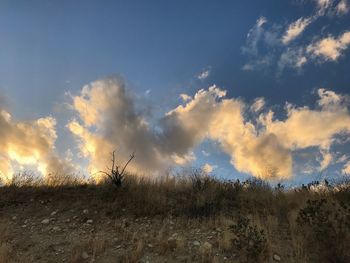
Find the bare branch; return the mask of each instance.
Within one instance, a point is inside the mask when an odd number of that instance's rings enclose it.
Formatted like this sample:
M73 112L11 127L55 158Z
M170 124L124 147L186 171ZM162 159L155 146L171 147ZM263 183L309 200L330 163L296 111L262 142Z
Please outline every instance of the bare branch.
M123 171L119 174L122 176L123 176L124 171L128 165L132 160L135 156L135 155L134 151L130 156L130 158L127 162L122 170Z

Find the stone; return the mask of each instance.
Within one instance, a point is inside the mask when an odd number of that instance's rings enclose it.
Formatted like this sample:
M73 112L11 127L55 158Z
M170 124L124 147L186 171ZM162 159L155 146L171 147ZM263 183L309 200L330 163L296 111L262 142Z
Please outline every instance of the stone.
M61 230L61 228L59 226L55 226L51 229L56 232L62 231Z
M211 251L212 249L212 244L208 242L205 242L202 246L202 248L206 250L207 251Z
M176 238L172 237L169 237L167 241L169 246L169 247L174 248L176 247Z
M85 222L88 224L92 224L94 222L92 221L94 220L90 219Z
M49 224L50 223L50 219L45 219L40 222L43 224Z
M89 213L88 209L84 209L83 212L83 214L88 214Z
M51 216L55 216L57 213L57 211L53 211L51 214Z
M85 260L89 258L89 256L87 252L85 251L83 251L81 255L84 260L85 258Z
M281 261L281 257L277 254L274 254L273 256L273 260L279 262Z
M13 216L12 219L12 220L16 220L17 218L17 216Z
M193 244L195 246L200 246L200 242L198 241L194 241Z

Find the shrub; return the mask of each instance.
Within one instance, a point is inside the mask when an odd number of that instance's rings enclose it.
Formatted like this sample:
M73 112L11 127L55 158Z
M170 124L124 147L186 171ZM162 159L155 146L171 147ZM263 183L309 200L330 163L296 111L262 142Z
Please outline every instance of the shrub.
M231 231L234 236L231 241L232 246L234 253L236 253L240 259L246 262L265 262L268 256L268 245L266 237L264 231L259 229L256 225L251 225L249 219L243 216L239 216L236 224L231 225L230 228Z
M348 249L348 245L350 241L349 228L350 230L350 215L349 206L344 203L335 201L330 202L328 199L319 199L317 200L308 200L306 207L300 210L297 218L297 222L302 229L301 233L302 233L305 239L305 244L309 251L310 257L317 258L322 262L335 262L339 263L344 262L350 262L350 255Z

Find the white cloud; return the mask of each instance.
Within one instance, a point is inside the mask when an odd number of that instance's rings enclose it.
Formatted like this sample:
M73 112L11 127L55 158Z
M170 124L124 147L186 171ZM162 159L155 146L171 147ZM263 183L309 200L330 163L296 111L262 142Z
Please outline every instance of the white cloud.
M264 108L265 104L265 99L262 97L258 97L260 98L256 98L253 103L250 107L251 111L256 112L256 113L260 111Z
M65 174L74 172L73 166L68 162L64 160L60 160L55 151L55 142L57 137L55 128L56 124L56 120L51 117L42 118L31 121L25 121L25 122L13 120L10 113L5 110L0 108L0 138L0 179L6 182L10 181L14 173L19 171L15 168L24 169L29 168L41 173L46 179L49 179L49 174Z
M209 77L210 73L210 69L207 69L203 71L196 77L200 80L204 80Z
M343 96L323 89L318 90L319 99L316 110L305 107L296 107L290 104L287 108L287 118L280 120L274 119L274 114L271 110L258 116L256 120L249 120L246 116L246 111L263 107L262 98L258 98L254 106L249 105L238 99L231 99L225 98L226 92L215 86L199 90L192 98L187 98L183 105L178 106L164 115L159 121L159 125L156 130L151 128L143 116L136 112L132 98L127 94L123 82L118 79L108 79L94 82L84 88L80 96L75 96L73 105L78 113L82 123L73 120L68 126L78 139L82 154L90 159L90 169L94 171L104 169L109 159L109 154L115 148L122 163L131 151L136 150L137 154L131 168L143 172L151 171L155 172L164 170L170 166L179 164L184 165L196 159L192 150L205 140L211 140L217 142L220 148L230 156L232 165L239 171L264 179L273 179L290 178L293 174L293 151L314 147L318 148L323 157L320 161L321 169L325 169L333 160L332 154L329 150L337 134L350 134L350 116Z
M335 9L336 9L336 13L339 15L343 15L348 13L349 12L349 8L348 3L346 0L341 0L337 5Z
M202 154L207 157L211 155L210 154L208 151L202 150Z
M282 53L278 62L278 69L282 71L285 67L291 68L300 69L308 60L304 53L304 50L301 48L289 48L284 52Z
M207 163L203 165L202 170L207 173L209 173L207 174L214 172L212 171L218 167L215 165L211 165Z
M247 41L246 45L242 48L243 53L251 55L257 55L258 53L258 44L261 40L264 34L264 32L263 25L267 23L267 19L265 17L262 17L258 18L255 24L252 29L251 28L249 32L247 35Z
M328 8L329 9L333 3L333 0L315 0L317 4L318 10L318 15L324 15Z
M181 94L180 93L179 98L184 102L188 101L192 99L192 97L186 94Z
M289 25L288 28L282 38L282 42L286 45L287 44L298 37L306 28L311 23L313 19L311 18L304 18L302 17L297 20Z
M344 166L342 170L342 173L345 175L350 175L350 161L348 161Z
M319 170L322 171L326 169L332 162L334 158L334 157L328 150L328 149L326 150L321 150L322 160L320 160L320 165Z
M312 57L317 59L318 58L322 60L320 61L337 61L342 54L342 52L346 50L350 44L350 31L347 31L343 33L343 34L336 38L332 36L331 35L307 46L306 52L312 56Z
M349 12L348 1L344 0L337 1L331 0L313 0L317 7L314 13L305 17L301 17L290 23L283 32L281 25L271 23L267 24L267 19L264 17L259 18L249 32L247 36L246 44L242 48L243 54L247 56L247 60L241 68L246 71L261 70L266 71L277 67L277 76L286 68L291 68L300 71L306 63L315 62L320 64L322 63L336 61L341 57L350 44L350 31L346 31L338 37L330 36L320 39L315 36L313 38L318 40L310 42L310 36L301 38L302 34L311 23L326 15L330 18L336 18ZM296 43L292 43L298 36L301 40Z

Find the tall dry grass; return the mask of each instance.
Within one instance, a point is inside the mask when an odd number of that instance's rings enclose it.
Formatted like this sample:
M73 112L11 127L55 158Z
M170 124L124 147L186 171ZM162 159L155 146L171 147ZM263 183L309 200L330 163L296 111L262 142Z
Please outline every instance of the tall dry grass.
M349 247L350 235L350 181L345 181L341 184L318 187L302 187L295 189L285 189L281 186L274 188L263 181L252 179L244 182L219 180L209 176L200 171L196 170L189 174L175 177L169 176L155 180L148 178L131 175L127 175L121 187L116 188L108 181L97 184L79 180L68 176L63 178L52 176L49 183L41 181L30 175L14 177L13 182L0 188L0 207L13 204L24 203L35 200L55 202L63 207L68 206L82 205L98 211L116 220L122 216L147 217L166 217L170 216L195 220L200 224L204 220L214 220L218 218L228 218L232 221L223 232L217 246L224 251L231 252L248 261L263 262L272 251L275 230L283 227L290 237L294 257L299 258L301 262L350 262ZM182 248L180 243L169 244L167 236L160 231L159 238L159 243L163 243L161 254L165 251ZM136 262L142 253L144 244L143 240L135 240L135 256L125 257L124 262ZM6 254L12 251L0 235L0 255L5 263ZM72 260L74 262L75 257L79 259L81 249L77 248ZM125 222L121 222L119 228L122 229ZM237 247L241 247L238 251L234 252Z

